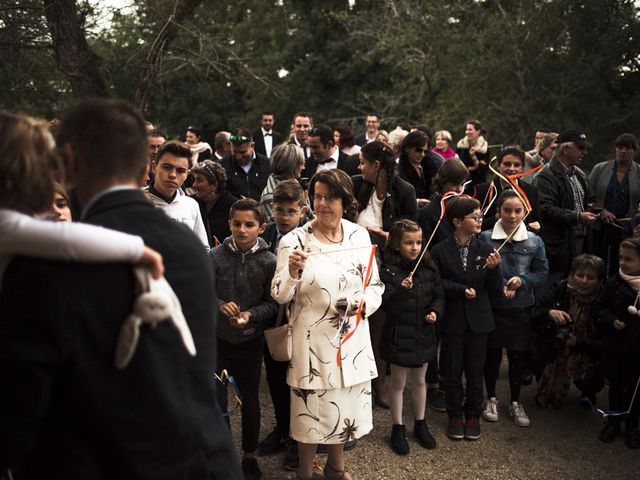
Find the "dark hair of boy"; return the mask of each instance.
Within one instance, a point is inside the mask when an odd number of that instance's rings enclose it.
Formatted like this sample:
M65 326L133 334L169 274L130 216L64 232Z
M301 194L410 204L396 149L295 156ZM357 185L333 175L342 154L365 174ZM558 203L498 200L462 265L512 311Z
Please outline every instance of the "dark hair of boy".
M306 206L304 195L304 191L298 181L294 179L280 181L275 187L273 195L273 200L274 204L279 203L283 203L296 202L300 207Z
M190 149L185 143L174 140L166 142L159 147L156 157L156 162L159 163L161 159L164 154L169 153L177 157L186 158L190 167L191 157L192 153Z
M250 211L254 212L256 219L262 226L266 221L264 214L260 205L256 200L249 198L244 198L237 201L231 206L229 216L230 219L233 219L235 212L240 211Z
M521 160L523 167L525 163L525 152L517 146L507 146L497 154L497 161L499 165L501 163L505 156L510 155L515 156Z
M451 225L454 225L453 220L457 219L461 220L468 215L474 212L475 210L480 209L480 204L478 200L465 196L457 196L450 199L445 202L446 216Z

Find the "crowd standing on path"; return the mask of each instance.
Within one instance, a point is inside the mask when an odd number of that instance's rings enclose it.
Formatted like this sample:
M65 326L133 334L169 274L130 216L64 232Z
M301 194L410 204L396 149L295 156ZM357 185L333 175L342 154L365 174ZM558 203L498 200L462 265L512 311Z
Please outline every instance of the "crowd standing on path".
M328 479L351 479L344 455L375 428L388 428L391 451L405 456L411 449L403 419L403 392L410 381L413 436L422 448L438 451L428 423L427 407L448 415L446 434L452 441L481 439L483 422L498 422L501 409L495 390L504 348L508 361L508 416L523 429L544 417L544 408L561 408L572 384L581 391L581 403L606 417L598 440L612 443L623 431L626 447L639 450L640 374L640 173L637 137L627 132L614 139L612 155L587 174L579 167L591 146L584 131L538 129L533 150L491 145L479 120L465 122L463 138L455 144L449 130L399 124L387 133L378 114L366 115L366 132L356 136L347 126L314 125L310 112L295 113L288 136L278 134L273 112L262 112L257 128L240 127L215 133L212 148L199 128L188 126L183 141L169 138L123 101L89 100L72 107L51 131L44 121L0 111L0 276L0 478L199 478L262 479L259 456L285 451L283 466L301 480L317 477L316 452L329 453L321 474ZM274 429L261 437L259 390L263 361L275 416ZM284 324L286 361L267 348L263 331ZM520 401L521 389L535 380L537 411L526 413ZM228 415L241 415L242 456L235 455ZM373 425L372 406L389 409L389 424ZM608 402L597 395L608 385Z

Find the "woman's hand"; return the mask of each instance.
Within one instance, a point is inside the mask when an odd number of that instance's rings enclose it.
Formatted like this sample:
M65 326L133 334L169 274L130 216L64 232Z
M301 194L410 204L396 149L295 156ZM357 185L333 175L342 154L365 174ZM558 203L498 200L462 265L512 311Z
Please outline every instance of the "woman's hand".
M388 232L386 232L380 228L375 226L367 226L366 228L369 233L373 235L377 235L385 239L388 238Z
M307 256L308 258L308 253L303 251L299 249L295 249L290 252L288 264L290 277L294 279L298 279L303 268L306 262Z
M623 322L617 319L613 321L613 325L616 330L621 330L625 328L626 326L627 325Z
M467 288L466 290L465 288L464 294L467 299L472 299L476 298L476 293L475 289L471 288Z
M435 324L437 320L437 315L436 313L432 311L425 316L425 320L426 322L431 324Z
M500 262L500 254L495 248L492 253L487 257L486 262L486 267L490 269L494 269L499 266Z
M561 310L549 310L548 314L549 318L553 320L557 325L564 325L572 322L571 316L567 313Z
M164 273L164 266L162 257L159 253L154 250L150 248L145 246L141 256L136 263L136 265L147 267L150 271L154 279L159 279Z
M402 287L408 290L412 288L413 288L413 282L411 277L408 277L404 279L401 284Z
M528 224L527 225L528 229L535 233L537 233L540 231L541 227L541 226L539 222L532 222Z

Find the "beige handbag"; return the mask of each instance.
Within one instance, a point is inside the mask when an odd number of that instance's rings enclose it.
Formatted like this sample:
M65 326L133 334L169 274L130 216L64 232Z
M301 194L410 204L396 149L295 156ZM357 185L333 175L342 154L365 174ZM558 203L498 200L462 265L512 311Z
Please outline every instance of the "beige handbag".
M280 305L276 322L276 326L270 329L265 330L264 334L267 345L273 359L277 361L290 361L292 357L292 336L291 325L288 320L287 323L283 325L279 325L285 315L285 311L288 305Z

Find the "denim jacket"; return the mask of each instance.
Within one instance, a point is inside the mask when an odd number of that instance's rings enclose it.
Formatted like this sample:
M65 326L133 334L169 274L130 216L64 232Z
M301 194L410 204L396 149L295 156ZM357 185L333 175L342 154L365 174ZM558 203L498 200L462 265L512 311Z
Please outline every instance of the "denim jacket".
M501 260L501 271L503 278L503 286L512 277L516 276L520 277L523 283L512 300L503 296L502 292L490 292L491 305L495 308L526 308L535 305L535 287L542 285L547 281L549 272L548 263L545 252L544 242L536 234L527 231L523 223L510 241L505 244L500 250ZM480 239L489 243L495 248L499 248L507 237L499 219L493 230L482 231Z

